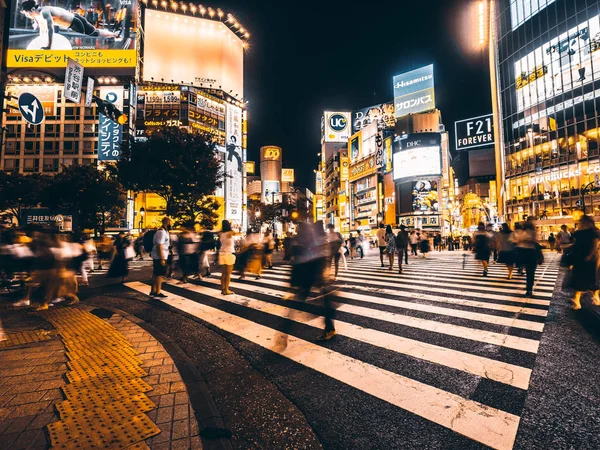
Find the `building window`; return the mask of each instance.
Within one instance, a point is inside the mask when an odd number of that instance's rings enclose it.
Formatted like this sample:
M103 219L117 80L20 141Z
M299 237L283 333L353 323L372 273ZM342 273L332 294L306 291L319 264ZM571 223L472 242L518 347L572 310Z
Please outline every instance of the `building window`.
M4 170L7 171L15 171L16 166L15 162L18 162L18 160L12 159L5 159L4 162Z
M7 155L18 155L20 152L20 142L16 141L7 141L4 146L4 154Z
M32 126L26 127L25 132L25 137L40 137L41 127L40 125L34 125L36 126Z
M45 137L59 137L60 129L60 125L58 124L46 124L45 127Z
M25 159L24 162L24 172L30 173L33 172L37 172L37 168L39 167L39 160L37 159Z
M6 133L6 137L20 137L21 131L21 125L19 124L8 124L6 127L7 131Z
M25 148L25 154L39 154L39 149L40 147L39 142L29 141L24 142Z
M65 168L66 167L73 165L74 161L74 159L72 158L65 158L62 160L62 164Z
M58 161L57 159L49 158L44 158L43 161L43 172L57 172L58 170Z

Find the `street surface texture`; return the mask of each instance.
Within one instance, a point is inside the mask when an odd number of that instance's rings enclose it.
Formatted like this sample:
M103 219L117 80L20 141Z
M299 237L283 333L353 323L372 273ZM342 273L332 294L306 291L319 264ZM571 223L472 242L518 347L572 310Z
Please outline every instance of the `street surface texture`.
M226 425L232 430L234 448L318 448L320 443L326 449L375 448L499 448L599 448L598 403L600 388L586 380L600 361L597 333L568 308L568 297L553 292L560 272L558 254L546 253L546 263L537 270L533 299L524 297L524 276L508 280L505 266L491 264L488 278L481 277L482 268L469 253L460 252L433 252L426 259L411 257L402 274L380 267L379 256L348 260L348 270L341 269L333 294L338 335L329 342L316 342L324 324L319 294L305 302L290 300L289 276L292 267L281 264L263 273L262 279L234 277L231 288L237 295L221 296L217 272L211 278L179 285L176 279L163 286L169 297L160 302L148 300L148 271L135 273L124 287L108 285L90 292L89 302L121 307L171 333L204 375Z

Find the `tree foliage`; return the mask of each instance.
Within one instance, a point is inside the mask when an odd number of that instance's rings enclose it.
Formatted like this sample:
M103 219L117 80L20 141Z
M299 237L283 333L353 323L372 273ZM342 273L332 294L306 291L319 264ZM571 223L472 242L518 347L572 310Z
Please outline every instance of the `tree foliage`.
M174 127L154 131L146 141L135 142L123 152L121 160L117 164L117 171L119 179L125 188L140 192L154 192L165 200L167 215L175 219L178 224L198 223L204 228L213 228L217 216L216 212L219 206L213 197L215 190L223 184L223 175L215 146L210 137Z
M125 217L126 197L121 184L110 177L110 172L98 169L95 164L89 165L74 165L65 167L61 173L57 174L47 186L42 197L42 204L51 208L65 208L79 217L79 226L83 229L93 229L95 233L102 232L109 226L116 227L120 225L120 220Z
M42 202L42 198L45 191L51 180L50 177L39 174L24 175L19 173L7 172L0 171L0 211L6 211L10 216L15 218L21 226L22 214L23 209L36 207Z

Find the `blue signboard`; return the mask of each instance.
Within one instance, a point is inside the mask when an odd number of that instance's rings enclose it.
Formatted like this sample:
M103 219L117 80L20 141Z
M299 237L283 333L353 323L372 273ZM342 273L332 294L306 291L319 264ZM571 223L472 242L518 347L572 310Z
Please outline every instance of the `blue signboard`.
M122 138L122 126L120 125L104 114L100 113L99 116L99 135L98 160L103 161L116 161L120 159Z
M42 105L40 101L37 97L30 93L24 93L20 94L18 101L18 106L22 116L26 121L32 125L39 125L43 122L44 118L44 110Z

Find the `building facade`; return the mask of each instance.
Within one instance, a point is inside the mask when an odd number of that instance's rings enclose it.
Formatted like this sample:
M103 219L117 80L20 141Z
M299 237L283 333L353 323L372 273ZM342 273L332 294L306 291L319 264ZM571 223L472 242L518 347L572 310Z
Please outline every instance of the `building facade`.
M504 176L502 195L505 207L505 221L514 222L534 218L543 236L558 229L561 224L573 224L582 213L600 217L600 177L598 112L600 108L599 94L600 64L600 3L581 0L548 0L532 2L528 0L499 0L496 6L492 20L497 84L493 87L497 94L501 144L499 154Z

